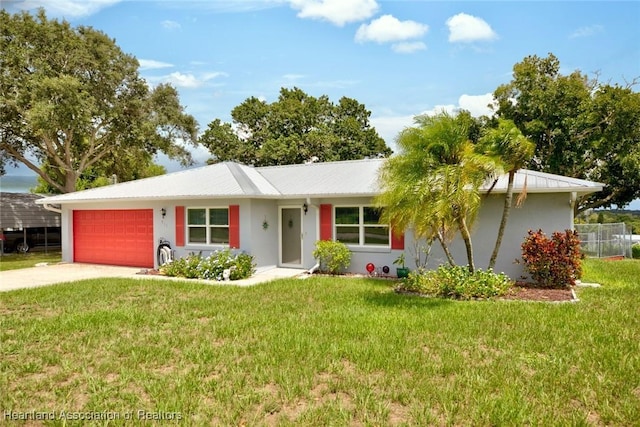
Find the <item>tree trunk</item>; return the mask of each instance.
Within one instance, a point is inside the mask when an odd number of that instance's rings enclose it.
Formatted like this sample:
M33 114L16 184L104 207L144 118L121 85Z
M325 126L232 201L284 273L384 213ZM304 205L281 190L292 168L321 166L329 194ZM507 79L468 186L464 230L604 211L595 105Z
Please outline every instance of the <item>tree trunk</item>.
M71 171L67 170L65 174L65 183L64 192L67 193L71 193L76 191L76 182L79 174L75 171Z
M436 236L437 240L439 241L448 261L451 266L455 266L455 261L450 252L444 240L444 238L441 232L439 230Z
M472 274L475 270L473 255L473 251L471 237L464 217L458 217L458 223L461 234L465 244L466 249L469 269Z
M489 263L488 268L493 269L495 265L506 227L507 222L509 217L512 204L513 192L513 185L516 170L509 171L507 192L506 192L502 216L494 248Z

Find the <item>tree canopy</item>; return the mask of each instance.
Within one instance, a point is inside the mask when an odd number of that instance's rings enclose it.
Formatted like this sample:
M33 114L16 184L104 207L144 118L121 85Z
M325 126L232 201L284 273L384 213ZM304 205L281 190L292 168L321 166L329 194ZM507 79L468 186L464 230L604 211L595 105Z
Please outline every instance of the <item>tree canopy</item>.
M0 142L0 170L7 164L23 163L37 174L53 190L60 192L76 191L78 181L86 171L103 176L117 174L120 181L135 178L131 165L157 173L158 169L152 167L153 156L160 151L186 165L191 163L191 156L184 144L196 144L197 125L195 119L184 112L175 89L167 84L150 89L138 73L139 63L133 56L123 53L113 40L103 33L85 26L73 28L65 21L49 20L41 9L35 17L25 12L13 15L0 9Z
M580 197L575 206L576 214L592 208L609 207L614 204L623 207L640 196L640 93L633 91L635 81L624 86L599 83L598 78L590 79L577 70L567 75L560 74L560 62L552 53L545 58L529 56L514 66L512 81L497 88L493 95L498 102L497 116L513 120L525 136L535 143L535 154L526 166L532 169L606 183L604 191Z
M250 97L232 110L233 124L225 123L218 119L211 122L199 141L208 149L214 157L213 162L224 161L233 161L260 166L294 164L303 163L307 161L330 161L360 159L366 157L388 156L392 151L369 123L370 112L361 104L353 99L342 97L337 104L333 104L326 95L316 98L307 94L298 88L288 89L282 87L278 100L270 104L255 97Z

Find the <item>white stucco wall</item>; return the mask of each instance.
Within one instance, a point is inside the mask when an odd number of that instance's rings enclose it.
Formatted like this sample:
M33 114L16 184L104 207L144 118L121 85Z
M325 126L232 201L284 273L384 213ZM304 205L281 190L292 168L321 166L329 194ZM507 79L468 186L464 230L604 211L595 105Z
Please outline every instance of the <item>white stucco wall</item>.
M523 266L514 262L516 258L521 259L521 245L529 229L536 230L540 228L549 235L554 231L560 231L573 228L573 212L570 202L570 193L529 194L520 208L513 207L507 225L495 268L496 272L504 272L516 280L524 274ZM477 268L486 269L494 246L503 210L504 194L485 196L476 221L471 230L474 253L474 262ZM394 274L396 266L392 263L402 251L383 248L351 247L353 253L349 272L365 273L367 263L371 262L378 268L389 266ZM448 246L458 265L467 265L466 249L462 240L458 235ZM407 267L414 269L415 239L410 229L405 235L405 255ZM448 262L438 242L433 244L427 268L435 268ZM319 203L328 203L333 205L360 204L370 204L370 199L363 198L346 200L337 198L319 200Z
M529 194L521 208L512 207L495 268L495 272L504 272L514 279L520 278L524 273L523 264L515 264L515 259L521 259L521 245L527 235L528 230L542 229L548 236L554 231L561 231L573 228L573 216L569 193L559 193L555 194ZM474 254L474 261L476 268L486 269L494 246L502 214L504 199L504 195L492 195L484 199L476 221L471 231ZM449 248L457 263L461 265L467 265L466 249L461 238L457 237L450 243ZM436 241L433 245L428 268L435 268L439 265L448 262L439 244ZM413 259L412 253L413 237L409 234L406 243L407 259ZM415 267L412 261L410 267Z
M254 256L259 267L277 266L279 261L279 228L278 224L279 206L301 207L307 200L303 198L282 200L243 199L239 200L196 200L125 202L104 204L98 203L64 205L62 217L62 241L63 261L73 262L73 229L72 210L77 209L85 210L96 209L153 209L154 227L154 252L160 238L168 239L178 258L192 252L201 252L206 255L215 250L225 248L205 245L187 245L180 248L176 247L175 224L175 207L225 207L231 204L240 205L240 248ZM522 265L514 264L514 260L520 257L520 247L529 229L536 230L540 228L550 235L553 231L571 228L573 220L569 193L553 194L529 194L523 206L512 210L496 267L496 271L503 271L513 278L519 278L523 273ZM493 248L502 212L504 195L492 195L485 198L472 232L476 267L486 268ZM308 213L302 217L302 266L306 269L311 268L316 262L312 255L319 233L319 208L320 204L343 205L370 205L370 198L324 198L309 200ZM388 248L352 247L352 260L349 271L362 273L366 272L366 264L370 262L381 268L386 265L395 273L393 262L402 251ZM466 265L465 246L459 237L450 244L450 249L459 264ZM405 234L405 249L407 266L414 269L413 256L414 239L410 230ZM434 268L447 261L441 249L436 242L432 249L428 266ZM161 208L166 209L166 217L161 216ZM265 220L270 226L265 230L262 225Z

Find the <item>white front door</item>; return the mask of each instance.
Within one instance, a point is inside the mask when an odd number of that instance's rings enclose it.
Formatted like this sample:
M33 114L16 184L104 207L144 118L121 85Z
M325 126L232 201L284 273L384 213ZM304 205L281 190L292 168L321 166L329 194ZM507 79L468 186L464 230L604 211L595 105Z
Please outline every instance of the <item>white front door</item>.
M302 267L303 262L302 259L302 210L300 207L280 207L279 225L280 231L279 235L280 259L280 265L291 267Z

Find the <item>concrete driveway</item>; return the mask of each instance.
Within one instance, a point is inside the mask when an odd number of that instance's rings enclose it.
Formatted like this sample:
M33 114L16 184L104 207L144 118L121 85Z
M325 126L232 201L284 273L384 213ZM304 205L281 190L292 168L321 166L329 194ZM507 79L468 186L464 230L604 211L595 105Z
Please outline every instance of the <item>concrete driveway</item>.
M189 279L176 278L154 275L139 274L146 269L127 267L72 263L60 263L23 269L11 270L0 272L0 292L20 289L37 287L87 279L104 278L128 278L184 281ZM249 286L281 278L295 277L302 274L304 270L280 268L268 268L258 270L253 276L247 279L229 282L221 282L202 280L190 280L188 281L213 285L218 284L228 284L242 286Z
M43 286L59 283L88 279L111 277L135 277L137 273L141 271L141 268L120 267L99 265L68 263L61 263L22 269L12 270L0 272L0 291L6 291Z

